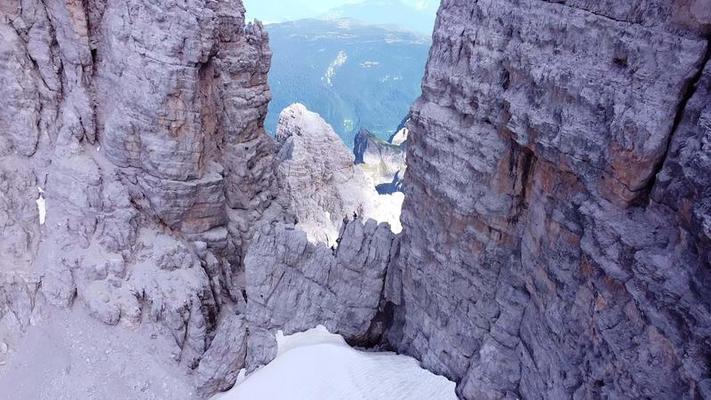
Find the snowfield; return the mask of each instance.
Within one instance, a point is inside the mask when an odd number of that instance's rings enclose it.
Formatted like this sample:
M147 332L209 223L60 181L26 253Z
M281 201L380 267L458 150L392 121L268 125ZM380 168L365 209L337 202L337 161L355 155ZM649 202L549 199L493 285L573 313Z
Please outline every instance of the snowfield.
M231 391L215 396L211 400L420 400L456 400L455 384L443 377L435 375L421 368L415 359L390 353L372 353L359 351L350 347L341 336L329 333L323 326L289 336L277 335L278 354L276 359L240 382Z

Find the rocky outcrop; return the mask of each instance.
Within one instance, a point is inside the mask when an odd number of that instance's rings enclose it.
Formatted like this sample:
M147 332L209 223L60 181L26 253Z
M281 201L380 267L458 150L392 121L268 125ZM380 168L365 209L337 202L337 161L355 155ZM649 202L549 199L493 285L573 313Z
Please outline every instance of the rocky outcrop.
M239 1L194 0L183 3L131 0L115 2L44 2L31 0L0 5L0 77L4 101L0 117L0 226L2 230L0 270L0 361L4 364L8 347L14 360L38 361L31 350L17 346L28 331L50 330L55 312L50 306L79 309L99 321L138 336L147 334L168 342L163 362L179 362L194 378L198 395L204 397L232 386L248 354L260 354L259 331L272 335L276 329L295 330L325 323L354 340L371 340L371 322L378 310L393 237L387 225L352 223L346 227L338 250L308 243L302 233L280 234L298 218L300 228L316 220L318 229L328 230L330 244L336 245L344 217L377 215L378 194L333 131L320 118L301 107L290 107L278 132L279 144L264 133L263 124L270 95L266 79L271 55L260 23L245 25L243 7ZM314 288L313 297L286 310L261 298L264 283L254 277L298 270L298 263L308 263L320 280L313 288L296 273L293 284L273 288L273 300ZM265 253L265 242L292 246L301 242L303 254ZM247 263L244 258L257 226L284 223L261 234ZM283 320L287 311L304 320ZM288 269L278 261L295 259ZM71 338L80 333L61 332ZM369 278L360 283L360 272Z
M401 198L377 195L374 184L359 165L354 165L353 156L333 130L319 115L309 111L302 104L294 104L281 112L276 138L280 145L279 156L279 171L283 179L284 189L290 199L290 209L296 217L297 227L307 233L309 240L335 245L344 218L352 219L354 215L389 223L397 233L400 229L399 219Z
M457 392L464 399L711 398L711 372L708 367L711 312L709 301L709 174L711 167L707 144L711 130L708 120L708 14L709 2L564 2L495 0L470 2L444 0L440 9L421 99L415 104L410 125L401 247L396 269L403 280L388 296L396 309L388 340L399 350L420 358L426 367L460 381Z
M361 220L347 221L340 232L337 248L330 248L322 243L311 243L304 232L289 225L265 226L262 232L257 235L245 258L247 297L247 319L250 329L248 367L253 368L267 363L276 356L276 345L275 334L278 329L288 334L309 330L311 326L324 325L331 332L338 333L351 343L367 344L376 342L384 326L378 325L376 317L380 310L380 301L384 288L386 271L398 243L387 224L378 224L372 219L363 224Z
M407 134L407 129L403 128L396 133L393 137L399 143L387 142L377 137L365 129L361 129L356 136L354 140L354 149L355 163L360 165L376 186L377 191L382 194L390 194L401 190L402 181L406 168L405 156L406 152L406 147L405 142Z

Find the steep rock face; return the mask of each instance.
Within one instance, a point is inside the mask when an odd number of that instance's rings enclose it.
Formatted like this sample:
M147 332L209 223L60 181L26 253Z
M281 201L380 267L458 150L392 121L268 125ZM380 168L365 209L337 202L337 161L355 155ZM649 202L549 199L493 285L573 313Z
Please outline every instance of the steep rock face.
M244 309L241 276L241 258L258 219L277 220L285 213L279 199L277 177L274 171L276 144L264 133L263 124L270 95L266 79L271 56L261 24L245 26L242 2L202 0L155 2L142 0L67 2L58 1L12 0L0 4L0 94L4 100L0 116L0 222L2 259L0 263L0 332L12 350L20 335L30 327L37 304L81 307L108 325L156 325L156 331L174 342L171 356L188 368L196 368L202 359L208 360L198 372L207 393L235 381L222 361L233 367L241 366L245 355L238 350L208 352L216 334L221 349L244 328L237 313ZM46 199L46 220L41 220L37 199Z
M266 80L271 55L261 25L245 25L241 2L197 0L184 3L131 0L116 2L43 2L30 0L1 4L0 76L5 105L0 113L0 223L4 258L0 262L0 361L19 360L38 362L31 348L21 347L23 335L53 327L55 311L47 304L79 310L116 329L129 329L121 337L148 335L167 347L159 356L176 361L193 373L187 385L197 384L197 394L204 397L232 386L247 356L268 357L270 341L260 342L259 331L272 336L276 329L297 330L324 323L355 341L375 340L371 322L379 308L393 235L387 225L352 223L345 229L337 252L325 245L308 244L303 233L282 234L283 226L261 233L249 262L243 260L255 229L263 223L293 222L292 209L302 223L331 212L332 242L337 242L343 218L359 211L358 201L367 202L368 211L376 210L377 193L338 138L321 119L301 108L282 126L279 144L265 134L263 124L270 95ZM281 304L260 302L264 284L253 276L290 271L277 261L294 258L311 266L321 281L313 287L294 273L294 285L274 287L274 300L312 289L312 297L284 311ZM265 242L285 245L304 244L303 254L271 253L264 250ZM47 397L30 386L4 395ZM62 324L60 336L71 341L82 334ZM62 395L81 397L71 386ZM82 359L71 345L70 358ZM320 189L321 201L309 202ZM319 186L309 179L320 175ZM63 373L48 367L47 373Z
M22 345L21 333L47 346L39 326L66 342L74 380L112 362L92 363L82 342L96 342L109 329L125 329L108 348L123 349L141 335L160 339L160 354L189 368L202 397L232 386L240 368L258 366L273 358L275 330L290 333L323 324L359 344L370 344L382 335L397 349L420 358L426 367L458 380L460 397L468 399L649 398L711 398L711 303L710 84L708 35L711 30L708 0L611 2L521 0L443 1L423 89L411 117L403 236L396 238L384 224L341 221L359 208L363 189L352 181L368 181L323 121L299 107L289 109L275 144L262 128L269 93L266 82L270 54L260 25L245 25L240 1L190 0L186 2L130 0L77 2L13 0L0 3L0 253L0 366L36 350ZM337 248L313 242L291 224L295 216L300 225L314 220L329 230ZM87 313L110 327L75 334L83 315L65 319L45 302ZM10 398L51 398L33 385L1 385ZM71 398L81 397L72 385L61 385ZM48 374L68 371L50 366Z
M709 300L709 177L708 68L708 16L709 2L566 2L489 0L474 2L443 0L420 100L414 106L410 128L401 247L394 274L403 276L386 294L396 307L388 339L396 348L422 359L425 366L459 381L458 392L465 399L664 398L710 398L709 346L711 315Z

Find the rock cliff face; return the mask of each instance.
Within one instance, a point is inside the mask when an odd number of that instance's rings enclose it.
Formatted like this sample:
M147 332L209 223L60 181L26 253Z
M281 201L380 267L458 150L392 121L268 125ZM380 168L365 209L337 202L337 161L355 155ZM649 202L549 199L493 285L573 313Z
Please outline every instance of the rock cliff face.
M709 180L711 171L710 76L708 41L711 3L705 1L564 2L491 0L469 1L444 0L440 9L421 99L415 104L410 125L401 246L397 263L402 285L389 292L389 300L398 307L387 339L400 350L420 358L425 366L459 381L458 394L465 399L711 398L711 330Z
M249 357L246 362L249 368L268 363L276 354L275 330L282 330L286 334L302 332L313 326L324 325L332 332L338 333L351 343L372 344L377 342L384 327L380 315L380 301L384 288L386 271L398 243L387 224L378 224L372 219L363 224L360 220L346 222L342 227L337 248L329 248L325 243L310 243L305 233L289 225L278 225L272 228L265 227L256 237L245 258L248 303L247 318L250 329Z
M344 218L353 219L354 215L366 219L371 218L377 221L390 223L396 233L401 230L399 220L402 200L402 196L378 195L375 184L360 165L354 165L354 157L333 130L319 115L309 111L302 104L294 104L283 110L280 116L276 137L280 147L278 155L279 161L279 173L283 178L283 190L290 201L290 208L296 217L297 227L306 233L310 241L327 243L330 247L336 244Z
M223 325L233 327L232 318L245 306L240 280L241 258L256 221L286 215L276 196L277 185L273 167L276 144L264 132L263 123L270 95L266 79L271 55L261 25L245 25L243 7L238 0L222 1L202 0L157 2L137 0L103 2L11 0L0 4L0 110L0 225L2 232L0 270L0 340L14 352L18 338L33 322L34 308L45 301L62 308L77 304L108 325L152 324L173 344L172 357L190 369L198 366ZM35 199L46 198L46 220L40 221ZM239 353L221 354L222 360L240 366Z

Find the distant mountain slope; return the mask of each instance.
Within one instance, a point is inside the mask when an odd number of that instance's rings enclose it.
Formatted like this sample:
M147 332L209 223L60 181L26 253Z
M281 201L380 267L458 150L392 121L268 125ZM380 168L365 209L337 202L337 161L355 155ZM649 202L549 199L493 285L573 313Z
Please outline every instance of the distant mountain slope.
M270 133L275 131L280 111L294 102L300 102L319 114L330 124L348 146L352 146L354 137L360 128L364 128L384 139L393 134L412 103L420 95L420 85L430 44L430 39L422 35L362 24L342 19L329 21L315 20L305 20L267 25L273 57L269 81L273 94L266 125Z
M379 25L395 26L412 31L430 35L432 32L439 1L427 0L405 2L397 0L367 0L362 2L342 5L334 8L323 15L323 19L344 18L354 19L368 24Z

